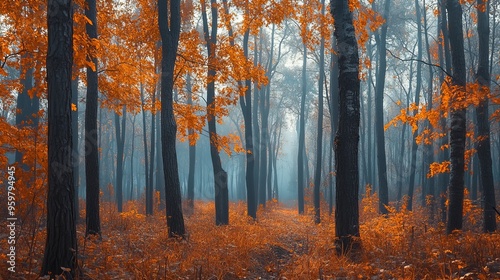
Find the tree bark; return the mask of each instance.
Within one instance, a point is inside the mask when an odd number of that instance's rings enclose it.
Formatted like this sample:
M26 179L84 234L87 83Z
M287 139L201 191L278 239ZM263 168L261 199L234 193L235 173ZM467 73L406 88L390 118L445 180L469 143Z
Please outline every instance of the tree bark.
M496 229L496 216L493 207L496 207L495 194L492 166L491 150L490 131L488 107L488 97L484 98L476 109L477 127L479 140L477 144L477 149L481 171L481 176L484 213L484 232L494 232ZM477 24L477 28L479 39L479 62L476 76L476 80L482 88L480 89L489 93L490 82L489 63L488 57L489 55L489 22L487 10L489 2L484 0L477 0L477 11L478 15Z
M100 191L99 170L99 150L97 124L98 96L98 82L97 69L98 65L96 56L91 58L95 68L87 67L87 93L85 115L85 164L86 186L86 237L90 234L101 235L99 208L99 195ZM86 23L86 31L90 39L97 39L97 13L95 0L86 0L87 8L85 11L86 16L93 24Z
M381 27L380 34L376 37L379 57L376 81L375 104L375 132L377 140L377 154L379 185L379 211L383 214L389 213L385 206L389 204L388 192L387 169L385 143L384 132L383 105L385 80L387 63L386 62L386 42L389 14L390 0L385 0L384 9L384 17L386 21Z
M189 143L189 159L188 182L188 188L187 192L188 206L191 212L194 210L194 181L195 169L196 151L196 147L195 143ZM186 78L187 102L187 104L191 106L193 104L192 99L192 93L191 76L189 73ZM194 132L190 127L188 130L188 136L192 136Z
M147 196L150 200L151 203L150 212L145 214L153 215L154 210L154 204L155 206L154 198L154 194L156 190L154 186L154 177L155 165L154 167L155 159L155 132L156 128L155 119L156 113L155 109L156 103L156 89L152 94L152 100L151 123L151 130L150 149L151 147L150 154L150 161L149 168L150 166L149 175L149 181L148 185L150 186ZM160 197L158 203L161 204L161 199Z
M245 131L246 167L245 178L247 194L247 214L254 219L256 219L256 200L254 180L254 163L257 158L254 154L253 141L252 112L251 93L252 93L251 86L251 80L247 79L244 86L246 88L244 96L240 96L239 101L243 116L244 119ZM249 34L249 29L247 29L244 34L243 41L243 48L245 59L249 58L248 48ZM231 45L234 46L233 31L231 25L227 26ZM227 4L227 0L223 0L224 10L227 16L229 13L229 9ZM248 16L248 10L245 11L245 16Z
M185 233L184 219L182 212L181 196L176 149L176 138L177 126L173 110L173 93L174 71L180 33L180 24L181 20L180 11L180 0L169 0L169 8L166 1L158 0L158 23L161 37L162 49L161 72L161 117L162 153L165 182L166 215L168 228L170 237L184 237Z
M447 232L449 234L456 230L462 230L463 201L464 197L464 157L466 133L466 111L462 103L466 98L465 94L466 76L464 48L464 43L462 25L462 8L458 0L447 0L449 36L453 69L452 86L458 87L451 94L451 112L450 117L451 121L450 140L450 156L451 166L450 179L448 187L449 197Z
M324 69L324 49L325 41L322 35L320 42L319 76L318 87L318 116L317 131L318 131L316 147L316 164L315 168L314 189L314 220L316 224L319 224L321 220L320 215L320 192L321 182L322 168L323 128L323 87L324 75L323 77ZM325 13L325 4L323 0L321 2L321 12L323 16Z
M116 201L119 214L123 211L123 175L124 157L125 135L126 113L126 107L124 104L122 109L121 126L120 123L120 118L119 114L115 112L115 134L117 149L116 179Z
M216 225L224 225L229 224L228 194L227 173L222 167L221 161L218 149L218 137L216 127L215 83L216 71L215 65L216 61L217 27L218 21L217 4L216 0L211 0L212 30L209 35L209 29L205 1L201 0L202 10L203 27L208 56L207 91L207 117L210 139L210 151L214 177L215 199L215 211L216 209L215 221Z
M422 63L420 62L422 59L422 37L421 14L420 7L417 0L415 0L416 17L417 27L417 61L416 80L415 101L415 105L419 107L421 86L422 72ZM418 125L416 130L413 130L412 141L411 159L410 168L410 176L408 196L407 210L412 211L413 205L413 199L415 182L416 170L416 160L418 145L416 141L416 137L418 136ZM413 112L414 116L418 113L418 109Z
M343 255L348 253L355 254L361 250L359 227L358 193L359 185L358 151L359 137L360 111L359 96L360 85L359 76L359 56L352 16L347 0L331 1L332 15L335 19L335 30L334 34L337 40L339 63L339 111L339 125L335 141L336 173L336 199L335 226L336 238L335 242L337 253Z
M304 184L308 179L304 180L304 166L308 162L304 160L305 148L305 99L307 92L306 65L307 67L307 48L305 44L303 44L303 53L302 76L302 91L300 108L299 123L299 130L298 153L298 160L297 164L298 168L298 178L297 182L298 192L298 213L303 215L304 211Z
M72 145L71 108L71 101L72 93L71 88L73 57L73 13L71 0L59 1L49 0L47 17L48 35L48 50L46 60L48 96L48 185L47 208L47 234L41 274L42 276L50 274L51 279L62 274L67 278L71 278L75 275L77 248L76 229L74 217L74 193ZM62 268L69 268L69 272L64 272Z

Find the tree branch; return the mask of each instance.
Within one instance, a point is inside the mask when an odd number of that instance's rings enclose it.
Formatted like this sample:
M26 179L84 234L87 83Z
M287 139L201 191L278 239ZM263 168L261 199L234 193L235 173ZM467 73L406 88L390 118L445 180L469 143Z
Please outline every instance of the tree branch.
M408 62L415 61L420 62L426 65L436 67L438 68L448 76L452 77L451 73L448 73L444 68L439 65L427 62L422 60L414 59L413 58L407 59L401 58L392 53L393 52L388 49L385 50L393 57L399 60L404 62Z

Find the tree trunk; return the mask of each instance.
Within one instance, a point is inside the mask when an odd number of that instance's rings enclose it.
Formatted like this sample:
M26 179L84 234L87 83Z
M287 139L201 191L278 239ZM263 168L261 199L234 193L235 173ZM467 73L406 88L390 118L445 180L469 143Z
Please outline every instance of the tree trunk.
M298 178L297 182L298 190L298 213L303 215L304 211L304 165L308 163L304 161L305 147L305 99L307 91L306 67L307 65L307 48L305 44L303 44L303 53L302 76L302 91L300 108L299 123L299 130L298 153Z
M129 200L133 200L134 198L134 158L135 138L135 125L136 115L134 115L132 119L132 126L131 145L130 165L130 177L129 181L130 187L130 193Z
M358 152L360 116L359 91L360 87L359 74L359 62L358 49L352 17L347 0L333 2L331 13L335 20L335 30L334 34L337 39L337 44L339 60L339 83L340 103L339 110L340 120L335 142L336 170L337 174L336 181L336 199L335 226L336 238L335 242L337 253L344 255L348 253L355 254L361 249L359 226L358 194L359 182Z
M387 170L384 131L383 105L386 70L386 42L389 14L390 0L385 0L384 9L384 17L386 21L381 27L380 34L376 37L379 56L379 60L377 72L375 100L375 130L377 141L377 155L379 183L379 211L383 214L389 213L385 206L389 204L388 191Z
M99 153L97 123L98 97L98 85L97 66L98 68L97 58L93 57L92 62L95 68L87 67L87 93L85 115L85 158L86 192L86 237L90 234L101 234L99 210L99 195L100 191L99 176ZM86 32L91 39L97 39L96 0L87 0L87 9L85 11L86 16L93 24L86 23Z
M188 190L187 192L188 206L192 214L194 208L194 179L195 171L196 149L196 143L191 143L190 141L189 146L189 159L188 182ZM192 106L192 93L191 76L189 73L186 78L187 102L189 106ZM188 135L191 137L194 133L193 129L189 128L188 131Z
M155 189L154 184L154 174L155 168L154 164L155 160L155 134L156 126L155 122L156 110L155 108L156 104L156 89L152 95L152 100L151 123L151 135L150 144L151 152L150 150L149 178L149 194L145 195L150 199L151 205L150 212L145 214L152 215L154 211L154 207L155 203L154 198ZM161 198L159 198L158 205L161 204Z
M79 136L78 129L78 109L72 112L72 139L74 163L72 167L73 169L73 175L75 192L74 197L74 202L75 223L80 223L79 204L79 172L80 162L78 146L78 140ZM78 84L79 80L77 75L71 82L72 94L71 103L77 106L78 102ZM75 71L75 69L72 70Z
M216 59L217 29L218 16L216 0L211 0L211 11L212 29L209 35L209 29L205 1L201 1L202 9L203 27L208 56L207 91L207 117L210 139L210 151L213 170L215 193L215 208L216 212L215 221L216 225L224 225L229 224L228 197L227 173L223 170L218 149L218 137L216 127L215 87L216 67L215 69Z
M464 44L462 25L462 8L458 0L447 0L449 36L452 60L453 74L452 81L452 85L458 87L451 94L451 112L450 117L451 121L450 140L450 154L451 168L449 186L448 184L449 198L447 233L449 234L456 230L462 230L462 224L463 205L464 193L464 157L466 133L466 111L464 107L460 102L465 99L466 71L465 67Z
M331 124L330 145L331 152L334 148L334 140L338 125L339 117L339 79L338 81L339 71L338 56L336 52L336 36L332 36L332 48L335 52L332 52L331 57L331 61L330 65L331 69L330 74L330 114L331 118L330 120ZM334 188L334 179L333 174L331 176L330 174L329 209L330 216L333 212L334 196L333 198ZM330 164L333 166L329 169L332 173L334 170L334 164L333 160L332 153L330 153Z
M47 208L47 235L41 275L50 275L51 279L62 273L67 279L75 276L77 249L76 227L74 217L74 193L72 145L71 85L73 57L73 5L73 1L59 1L49 0L47 17L48 29L48 49L46 61L48 97L48 185ZM69 268L69 272L63 271L63 268Z
M427 195L430 199L429 204L430 218L431 222L434 221L435 203L435 180L432 176L431 178L427 178ZM433 161L434 163L434 146L432 142L429 144L425 144L425 148L424 152L425 158L424 160L426 164L424 165L425 169L423 170L424 176L427 172L428 168ZM433 81L434 77L433 72L433 66L429 64L429 80L427 100L427 109L428 111L432 110L433 104ZM432 61L432 58L430 48L428 32L427 14L424 12L423 16L424 22L425 37L425 41L427 53L427 61ZM426 121L426 128L429 132L431 136L433 132L433 128L429 121ZM424 1L424 9L425 7L425 0Z
M322 168L323 128L323 85L324 75L323 77L324 69L324 49L325 41L322 35L320 43L319 77L318 86L318 116L317 131L318 131L316 147L316 164L315 168L314 189L314 220L316 224L319 224L321 220L320 215L320 192L321 182ZM325 5L324 0L322 0L321 7L321 12L323 16L325 13Z
M449 50L447 22L446 16L447 14L444 0L440 0L438 7L440 14L438 21L439 21L439 27L438 34L439 42L438 46L439 52L439 61L440 65L445 65L446 70L449 74L451 71L451 63L449 60ZM441 222L445 223L447 212L446 206L447 194L447 183L449 179L449 175L447 173L443 174L439 174L438 179L440 202ZM439 148L440 148L447 144L449 139L446 118L442 117L440 121L440 129L445 135L439 142ZM438 161L442 162L449 159L449 149L445 149L444 151L440 151L438 155ZM444 82L444 73L440 72L439 82L441 86ZM441 92L441 97L444 95Z
M476 109L477 127L479 140L477 144L477 148L481 171L481 176L484 213L484 232L494 232L496 229L496 216L493 207L496 207L494 185L492 167L490 131L488 108L488 98L484 98ZM489 22L487 10L488 1L483 0L477 0L478 23L477 28L479 39L479 63L476 75L476 80L485 92L489 93L490 82L489 63L488 59L489 51Z
M246 159L246 171L245 175L247 195L247 214L254 219L256 219L256 201L254 181L254 164L257 156L254 154L253 141L252 113L251 94L252 93L251 86L251 80L247 80L245 80L245 85L246 89L245 96L240 96L239 101L244 120L245 130L245 139ZM244 58L249 59L248 49L249 33L249 29L247 29L244 34L243 43ZM234 46L233 31L231 25L227 26L231 45ZM229 13L229 9L227 4L227 0L223 0L224 10L227 16ZM245 16L248 16L248 9L245 13Z
M415 105L419 107L422 73L422 35L421 16L420 7L417 0L415 0L416 17L417 27L417 60L415 100ZM413 204L413 199L415 182L416 170L416 160L418 145L416 141L416 137L418 136L418 125L417 128L412 128L413 132L412 137L412 146L411 155L410 172L410 176L408 196L408 202L407 209L412 212ZM418 109L413 111L414 115L418 114Z
M145 178L145 197L146 215L153 215L153 188L150 184L149 175L150 166L150 162L148 158L149 154L148 152L147 135L146 128L147 130L146 119L145 103L144 90L144 86L141 80L140 85L141 108L142 114L142 120L143 138L144 156Z
M116 201L119 214L123 211L123 179L124 151L125 141L126 107L127 106L123 105L122 112L122 118L120 126L120 118L119 114L115 112L115 134L117 149L117 154L116 177Z
M170 237L178 236L182 238L185 234L184 220L182 212L181 196L176 149L176 137L177 127L173 109L173 92L174 70L180 33L180 24L181 20L180 11L180 0L170 0L168 9L166 1L158 0L158 23L161 37L162 49L161 72L161 116L162 154L164 171L165 183L166 215L168 228Z

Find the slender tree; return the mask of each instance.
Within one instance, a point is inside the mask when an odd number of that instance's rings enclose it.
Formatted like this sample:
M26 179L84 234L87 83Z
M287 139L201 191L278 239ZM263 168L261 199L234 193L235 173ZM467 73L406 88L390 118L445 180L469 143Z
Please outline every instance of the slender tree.
M304 211L304 184L308 179L306 175L306 180L304 180L304 165L307 165L307 160L305 160L305 99L307 91L306 67L307 65L307 48L304 42L303 47L303 52L302 75L302 90L300 107L299 120L299 124L298 157L297 165L298 171L297 179L298 195L298 213L303 215Z
M126 120L126 106L123 104L122 111L121 121L118 113L114 112L115 124L115 134L117 150L116 171L116 200L118 212L121 213L123 210L123 180L124 158L125 136L126 126L125 128Z
M375 104L375 129L377 148L377 155L379 186L379 211L383 214L389 213L385 206L388 205L389 200L388 197L388 190L387 169L386 156L384 132L383 105L386 70L387 65L386 58L386 42L389 17L390 0L385 0L384 5L384 10L383 15L386 21L385 22L380 29L380 33L375 36L377 44L379 56L376 81Z
M331 13L335 20L334 26L335 30L334 34L337 40L337 46L339 66L339 125L335 141L336 185L336 197L335 226L336 238L335 243L338 254L357 253L361 248L359 228L358 192L359 186L358 148L359 140L360 111L359 96L360 90L358 49L351 11L347 0L331 1Z
M477 148L481 171L481 177L484 213L484 232L494 232L496 229L496 216L493 207L495 207L495 193L492 166L491 150L490 131L490 127L488 117L488 99L484 98L476 109L477 127L479 140ZM477 82L481 86L480 90L485 91L489 94L490 81L489 62L488 58L489 54L489 22L487 8L489 1L481 0L477 0L477 12L478 16L477 23L477 28L479 39L479 62L476 77Z
M207 92L207 115L210 140L210 151L214 176L215 198L215 206L216 214L215 221L216 225L224 225L229 223L229 215L227 173L223 170L218 149L218 137L216 127L216 111L215 94L216 62L217 30L218 19L217 4L216 0L211 0L211 19L212 29L210 33L208 23L205 1L201 1L202 9L203 28L208 55Z
M161 66L161 115L162 153L165 181L166 215L168 228L170 237L181 236L185 236L185 231L184 220L182 210L180 185L176 149L176 138L177 126L173 110L173 92L174 70L180 33L180 24L181 20L180 9L180 0L158 0L158 22L161 38L162 53Z
M247 194L247 214L254 219L256 219L256 211L257 207L256 194L256 188L254 184L255 180L254 173L254 163L257 158L254 154L253 141L252 109L252 97L251 80L247 78L244 83L238 82L239 87L245 86L245 95L239 97L239 104L243 114L245 131L244 133L245 137L246 160L246 167L245 178ZM249 59L249 45L248 47L250 31L248 26L244 33L243 42L243 50L245 58ZM226 26L227 28L231 46L235 45L234 41L233 30L230 21L226 21ZM229 8L226 0L223 0L223 5L226 16L229 15ZM245 11L245 16L248 17L248 8Z
M417 27L417 61L416 80L415 99L415 103L418 107L420 100L421 83L422 75L422 35L421 12L420 7L417 0L415 0L416 17ZM413 130L412 143L411 155L410 172L410 176L408 196L408 210L411 211L413 207L413 199L415 182L416 170L416 161L418 145L416 141L416 137L418 136L418 127ZM417 114L416 109L413 114Z
M87 72L87 93L85 113L85 148L86 146L85 161L86 189L86 235L93 234L101 234L99 210L99 195L100 191L99 170L99 152L97 122L98 95L97 59L94 54L91 58L93 67L88 66L86 70ZM87 0L85 12L86 16L92 23L86 23L86 31L90 39L97 39L97 17L96 0Z
M71 103L72 92L71 88L73 57L73 2L69 0L49 0L47 15L48 39L48 50L46 60L48 96L48 185L47 208L47 234L41 274L48 275L52 278L64 273L66 278L71 278L75 275L77 248L76 229L74 217L74 191L72 150ZM70 269L64 272L63 269Z
M188 184L187 189L188 195L187 200L188 198L188 206L191 212L193 211L194 207L194 181L195 169L196 151L196 147L195 143L189 143L189 159L188 180ZM193 105L192 98L192 92L191 75L188 73L186 77L186 81L187 101L188 105ZM193 135L194 131L192 128L188 128L188 134L189 136Z
M466 76L463 33L462 24L462 8L458 0L447 0L449 37L453 70L452 77L453 92L451 98L451 112L450 117L451 121L450 140L450 156L451 166L450 179L448 187L449 199L447 229L447 233L451 233L455 230L462 230L463 203L464 195L464 157L466 133L466 111L462 103L466 98L465 94Z
M315 223L320 223L320 189L321 185L322 165L322 160L323 132L323 87L324 75L323 77L324 69L324 56L325 40L322 35L320 42L320 51L319 70L318 95L318 116L317 131L318 131L316 147L316 161L314 183L314 193L313 197L314 203L314 219ZM321 2L321 12L323 16L325 13L325 4L323 0Z

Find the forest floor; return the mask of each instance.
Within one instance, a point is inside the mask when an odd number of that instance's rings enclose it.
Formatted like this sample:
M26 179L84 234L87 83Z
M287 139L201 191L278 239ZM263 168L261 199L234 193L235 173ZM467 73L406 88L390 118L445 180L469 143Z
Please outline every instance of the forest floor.
M345 257L337 257L335 252L333 215L328 215L326 205L323 206L322 223L318 225L314 224L311 215L312 209L307 209L308 214L298 216L297 211L275 202L269 202L265 209L259 209L257 222L246 217L246 203L230 203L230 226L214 226L214 202L196 201L194 213L185 217L188 234L186 240L174 240L168 238L164 211L149 217L142 214L143 205L136 202L128 202L123 213L117 213L112 203L102 203L101 209L102 227L102 238L84 239L85 225L81 222L77 227L79 240L78 257L80 279L500 279L500 233L480 234L481 209L466 201L464 219L465 231L446 236L442 225L430 222L427 213L421 208L412 212L390 208L389 217L381 217L377 212L377 196L370 196L363 199L360 209L360 228L363 253L356 263ZM18 240L16 274L6 274L6 254L0 254L0 279L37 279L43 256L45 233L40 226L29 231L27 226L21 229ZM7 248L6 238L1 239L2 248ZM82 210L81 217L86 216Z

